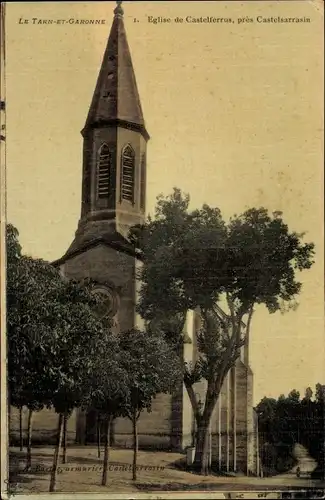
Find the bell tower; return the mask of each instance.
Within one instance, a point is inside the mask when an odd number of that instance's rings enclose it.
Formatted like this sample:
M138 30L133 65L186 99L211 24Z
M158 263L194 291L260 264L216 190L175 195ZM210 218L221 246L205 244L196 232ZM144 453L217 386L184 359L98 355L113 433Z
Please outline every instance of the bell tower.
M119 0L114 11L114 17L92 99L84 127L81 133L83 138L83 154L81 212L74 240L63 257L54 263L66 279L82 280L90 277L96 284L94 290L102 298L98 312L103 317L109 317L112 321L113 329L116 333L134 328L138 323L138 316L136 312L137 293L137 272L140 262L133 246L128 239L129 228L144 221L146 192L146 148L149 137L145 125L129 48L125 31L122 6ZM81 443L96 441L96 419L93 412L85 412L81 410L76 413L76 440Z
M146 183L146 149L149 138L145 125L130 52L125 31L122 6L119 0L114 11L114 17L99 73L83 130L83 153L81 211L78 226L72 243L65 254L53 264L59 267L62 275L69 279L81 280L88 277L97 283L96 292L100 293L103 299L101 314L112 317L117 331L131 329L138 323L135 307L137 299L137 269L140 264L134 247L128 239L128 232L131 227L144 221L145 215Z
M75 238L67 253L74 252L89 242L99 239L107 241L126 239L131 226L141 223L144 219L146 192L146 147L149 137L145 125L130 52L124 25L122 2L118 1L114 13L114 17L106 48L85 125L82 131L83 141L83 167L81 213Z

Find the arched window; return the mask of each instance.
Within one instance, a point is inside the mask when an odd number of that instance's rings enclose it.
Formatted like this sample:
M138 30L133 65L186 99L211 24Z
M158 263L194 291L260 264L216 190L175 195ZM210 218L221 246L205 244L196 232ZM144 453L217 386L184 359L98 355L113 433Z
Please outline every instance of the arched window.
M134 194L135 160L135 154L133 149L129 144L122 150L121 175L121 196L122 200L126 200L134 204Z
M144 154L142 155L141 164L140 185L140 209L144 211L145 211L146 191L146 155Z
M108 147L105 143L101 148L99 152L98 162L97 167L97 194L98 198L107 198L109 194L110 179L111 154Z
M98 303L97 301L96 312L101 319L114 317L117 313L119 306L119 299L118 295L115 290L106 286L99 285L94 287L93 293L97 295Z

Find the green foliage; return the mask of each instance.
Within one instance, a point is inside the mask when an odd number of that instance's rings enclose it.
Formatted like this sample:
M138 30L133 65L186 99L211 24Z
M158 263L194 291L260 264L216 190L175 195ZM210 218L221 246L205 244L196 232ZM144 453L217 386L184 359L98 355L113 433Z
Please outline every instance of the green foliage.
M85 381L93 368L93 355L97 348L97 340L102 336L106 326L97 317L94 311L98 299L93 293L93 285L89 280L82 283L63 280L58 270L42 259L35 259L22 255L18 239L18 231L12 226L7 227L7 323L8 345L8 370L10 401L12 405L21 406L25 405L31 409L37 410L45 406L53 406L57 412L68 413L75 407L81 404Z
M63 287L57 303L53 303L53 313L56 318L56 323L52 331L51 339L48 345L48 354L50 358L51 372L47 375L46 387L50 388L51 401L57 412L70 413L74 407L80 406L84 399L88 378L96 371L95 357L98 352L98 347L103 337L107 332L106 327L94 312L97 304L97 298L93 293L93 283L76 283L71 281L63 283Z
M140 414L144 409L150 411L153 400L158 393L170 393L177 386L182 375L179 359L173 350L164 338L151 332L147 332L136 329L133 329L120 335L120 344L122 365L129 378L128 385L129 393L126 408L126 415L132 418L135 412L138 418Z
M293 305L294 300L301 290L301 283L295 280L295 270L309 269L313 263L314 245L310 243L302 243L302 236L290 231L279 211L269 215L265 208L247 210L244 214L231 220L229 227L227 246L228 250L228 266L235 280L230 281L230 293L239 300L244 308L252 304L265 304L270 313L281 309L286 304Z
M303 235L290 232L279 211L271 214L264 208L246 210L243 214L233 217L228 223L223 220L220 210L204 204L201 209L189 210L190 197L175 189L169 197L158 197L154 219L150 218L144 225L135 227L130 233L130 238L142 256L144 264L139 277L142 283L138 311L154 330L160 331L171 343L178 353L183 340L183 329L188 309L199 312L202 323L197 342L199 351L197 361L184 366L184 380L200 431L199 443L196 448L204 456L205 443L208 425L225 377L240 355L240 349L246 343L255 306L264 304L270 313L294 307L302 285L296 278L296 271L310 268L313 262L314 244L302 242ZM204 378L208 380L203 415L199 411L192 384ZM229 310L227 317L221 309L222 300L226 302Z
M96 350L93 355L93 369L85 383L85 396L82 405L97 410L100 415L107 416L117 417L125 414L125 409L129 394L129 383L131 374L125 369L123 356L121 351L118 337L114 336L109 332L105 332L97 341Z
M297 281L295 271L309 268L313 264L314 244L302 242L302 235L290 231L279 212L269 214L265 208L247 210L242 215L233 217L228 224L223 219L219 209L203 205L201 209L189 210L189 196L183 194L179 189L175 189L171 196L158 198L154 220L149 218L145 225L134 228L130 234L131 239L140 250L144 261L141 276L142 285L138 310L142 317L159 329L178 346L181 341L186 314L189 309L200 310L203 323L198 339L201 357L198 363L202 367L201 378L206 378L209 371L212 381L218 372L223 378L236 359L248 333L255 304L264 304L272 312L295 306L297 297L301 289L301 283ZM218 305L226 298L230 315L227 319ZM220 362L227 356L227 364ZM242 321L244 317L247 321L247 328ZM192 376L187 369L188 379ZM197 375L198 365L194 368Z
M312 399L313 393L312 389L309 387L308 387L305 392L304 400L306 401L310 401Z
M312 391L310 387L306 389L305 397L301 400L299 392L295 390L291 391L287 397L282 395L276 400L272 398L263 398L256 408L259 420L259 431L261 438L263 444L267 443L272 446L277 456L280 452L280 443L282 447L282 456L288 456L290 461L290 456L294 444L299 443L307 447L310 453L318 462L320 467L324 468L324 448L325 438L324 403L321 398L317 394L321 393L321 384L316 384L316 396L314 400L312 398ZM283 450L288 450L283 455Z
M271 313L279 310L285 304L292 305L301 288L301 283L295 280L295 270L309 269L313 262L314 247L313 243L302 243L303 236L289 230L279 211L270 215L265 208L247 210L241 216L236 216L227 224L222 218L220 210L204 204L200 210L189 211L189 197L176 188L173 194L166 198L158 197L155 218L148 220L146 224L131 231L131 237L141 250L145 263L142 273L143 284L139 312L147 319L151 319L157 315L157 309L171 315L199 307L203 309L211 309L223 293L228 293L233 303L242 315L247 314L250 308L256 304L265 304ZM162 288L167 292L160 294Z
M283 473L288 471L294 467L295 463L295 459L293 455L291 446L280 442L275 444L273 443L266 443L261 446L260 453L261 461L263 465L263 476L265 477Z
M54 292L55 286L59 283L59 279L55 279L56 274L54 269L42 260L34 260L28 257L22 256L18 238L18 231L12 226L8 226L7 231L7 322L8 344L8 368L10 395L11 403L18 406L27 405L31 409L39 409L45 404L50 404L46 400L46 396L39 367L42 363L41 354L51 331L51 323L47 308L49 299Z
M325 385L319 384L320 383L316 384L316 388L315 395L316 401L320 403L321 404L325 404Z
M8 224L6 230L6 239L7 259L7 263L9 264L13 264L21 255L21 247L19 241L19 234L17 228L15 228L12 224Z
M290 403L295 404L299 404L300 400L300 395L299 391L298 391L294 389L289 393L288 398L290 402Z

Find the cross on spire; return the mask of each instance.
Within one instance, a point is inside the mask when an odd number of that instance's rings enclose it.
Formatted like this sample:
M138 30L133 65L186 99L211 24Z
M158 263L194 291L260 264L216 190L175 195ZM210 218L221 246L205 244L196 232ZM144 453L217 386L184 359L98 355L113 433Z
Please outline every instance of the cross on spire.
M117 15L123 16L124 12L121 3L122 5L122 0L117 0L116 3L117 5L115 9L114 8L114 13L117 17Z

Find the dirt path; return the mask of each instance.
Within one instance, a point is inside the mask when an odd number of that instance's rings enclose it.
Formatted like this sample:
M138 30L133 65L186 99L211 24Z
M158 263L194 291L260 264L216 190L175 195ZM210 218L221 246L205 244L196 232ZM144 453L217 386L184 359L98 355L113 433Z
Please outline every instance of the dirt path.
M299 466L300 470L301 478L310 477L310 474L314 471L317 466L317 462L310 456L308 451L305 447L300 444L296 444L294 448L294 455L298 462L291 470L286 473L277 476L277 478L282 478L297 477L297 469Z
M319 487L319 482L313 481L308 477L298 479L294 473L271 478L200 476L175 468L174 462L181 459L185 456L178 453L139 451L138 460L138 476L137 481L132 481L131 465L132 461L132 450L118 449L111 449L109 479L107 487L101 487L101 478L102 462L97 457L97 449L89 447L68 447L68 462L64 465L60 463L57 481L57 492L94 492L135 493L156 492L160 494L167 490L173 491L192 490L196 492L204 490L210 491L266 491L282 489L286 489L291 486L303 488L315 486ZM53 457L53 448L42 448L34 447L32 454L32 468L28 472L24 471L25 461L25 452L20 452L16 449L11 449L10 468L15 477L14 481L18 492L48 492L49 480ZM316 465L303 450L298 449L297 453L301 457L300 462L306 469L308 464L309 470L313 470Z

